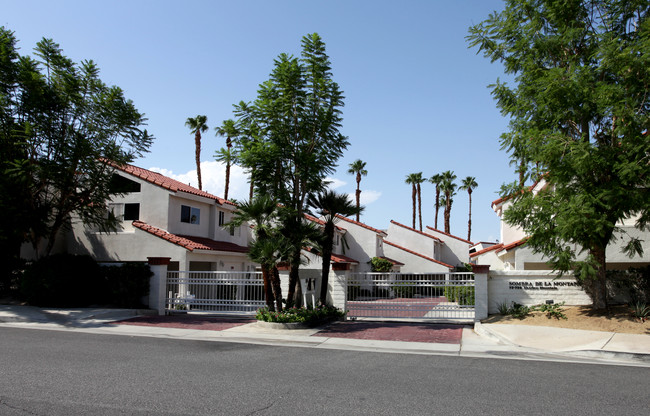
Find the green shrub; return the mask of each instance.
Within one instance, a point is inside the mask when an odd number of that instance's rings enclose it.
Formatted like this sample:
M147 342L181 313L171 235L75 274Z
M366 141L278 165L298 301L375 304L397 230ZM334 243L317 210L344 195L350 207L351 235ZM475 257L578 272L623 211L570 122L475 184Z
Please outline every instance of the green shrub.
M400 282L393 285L392 288L395 293L396 297L407 298L412 298L415 293L415 284L412 282Z
M370 261L371 269L372 272L380 272L384 273L392 271L393 265L390 261L382 258L377 257L373 257Z
M141 263L125 263L120 266L106 266L101 268L101 272L106 290L106 295L103 302L116 306L127 308L137 308L142 306L142 298L149 295L149 279L153 274L147 264Z
M66 254L56 254L38 260L28 266L21 278L20 285L20 294L28 303L38 306L62 307L85 306L102 302L106 292L97 263L89 256L78 256Z
M446 286L444 289L444 295L449 302L456 302L460 305L467 306L471 306L475 304L475 288L472 286Z
M340 319L345 317L345 312L337 308L330 306L319 306L315 308L299 308L295 307L286 309L281 312L269 311L268 307L259 308L256 313L256 319L260 321L280 323L303 323L309 325L317 325L326 322Z

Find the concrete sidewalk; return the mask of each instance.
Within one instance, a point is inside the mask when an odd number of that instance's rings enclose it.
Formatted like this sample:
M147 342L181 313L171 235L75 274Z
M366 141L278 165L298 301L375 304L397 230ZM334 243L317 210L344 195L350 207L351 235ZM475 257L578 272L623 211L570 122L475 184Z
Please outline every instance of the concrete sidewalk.
M64 330L100 334L158 337L190 340L236 342L268 345L336 349L393 353L438 354L461 356L604 363L650 367L650 335L639 335L533 326L477 323L473 326L455 327L463 333L456 340L440 342L429 340L425 342L410 342L382 339L362 338L357 335L331 335L331 327L303 329L278 329L271 326L249 320L241 320L232 325L209 327L202 325L185 325L181 328L170 325L135 325L118 322L145 315L154 315L153 310L82 308L63 309L10 305L0 305L0 326L55 330ZM346 321L346 327L361 327L366 321ZM444 325L421 324L434 332ZM213 317L212 321L233 321L232 317ZM394 339L400 339L398 325L386 332L397 332ZM386 326L396 324L385 322Z

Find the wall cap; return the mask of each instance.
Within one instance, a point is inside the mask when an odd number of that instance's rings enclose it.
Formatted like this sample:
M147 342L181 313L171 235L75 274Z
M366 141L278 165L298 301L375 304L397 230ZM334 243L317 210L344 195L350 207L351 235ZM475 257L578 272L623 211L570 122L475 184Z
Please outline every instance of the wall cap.
M149 266L150 265L169 265L170 263L171 257L147 257Z

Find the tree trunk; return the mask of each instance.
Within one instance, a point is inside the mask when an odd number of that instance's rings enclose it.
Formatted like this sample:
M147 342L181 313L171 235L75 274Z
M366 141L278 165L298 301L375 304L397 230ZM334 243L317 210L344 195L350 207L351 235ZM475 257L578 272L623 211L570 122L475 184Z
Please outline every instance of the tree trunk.
M361 192L360 188L361 174L357 172L356 183L357 181L356 198L356 205L357 209L356 220L358 223L360 220L360 214L358 210L359 210L360 206L360 198Z
M201 135L199 130L197 129L196 133L195 134L195 156L197 168L198 187L200 191L201 189L202 191L202 186L201 169L200 164L201 142Z
M272 284L273 292L275 299L276 309L279 313L283 310L282 299L282 293L278 267L273 266L271 275L272 279Z
M227 160L226 164L225 181L224 200L228 200L229 185L230 175L230 160ZM230 150L232 146L231 138L227 136L226 143L228 152L228 156L230 159Z
M418 206L419 226L419 230L422 231L422 222L421 203L421 187L419 183L417 185L417 194Z
M472 198L471 194L472 195L470 191L468 191L469 195L469 210L468 229L468 235L467 240L470 241L471 241L471 214Z
M334 232L334 225L329 223L325 226L325 233L326 237L323 245L322 258L322 265L321 288L319 300L322 306L327 304L328 282L333 244Z
M450 234L450 213L451 205L449 199L450 201L451 196L449 195L445 197L447 200L444 212L444 223L445 233Z
M271 283L270 274L268 267L262 265L261 268L264 287L265 298L267 307L269 311L275 311L274 302L274 298L273 291Z
M438 186L436 186L436 190L435 209L435 213L434 228L437 229L438 229L438 220L440 203L439 202L440 190Z
M416 227L416 199L417 193L415 184L412 184L412 203L413 207L412 220L412 228L415 229Z
M297 304L296 299L296 293L300 290L297 290L298 283L299 279L299 271L300 253L298 253L296 257L295 253L290 260L289 284L287 296L286 300L287 302L287 307L291 307Z
M608 308L608 299L606 267L606 251L605 247L595 247L590 250L590 252L593 256L597 264L596 276L590 284L590 289L589 291L591 295L593 303L593 307L596 309L604 309Z

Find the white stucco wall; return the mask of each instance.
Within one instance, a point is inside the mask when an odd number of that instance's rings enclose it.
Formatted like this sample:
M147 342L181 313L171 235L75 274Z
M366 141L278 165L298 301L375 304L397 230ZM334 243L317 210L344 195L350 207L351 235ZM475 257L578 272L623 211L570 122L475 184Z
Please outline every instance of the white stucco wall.
M435 259L454 266L461 266L466 263L469 263L469 249L472 244L468 241L452 236L431 228L427 227L426 232L438 238L445 243L441 245L440 256Z
M548 300L553 300L556 304L564 301L566 305L592 305L591 299L576 282L574 277L566 275L561 278L556 278L557 274L549 271L502 271L490 270L488 281L488 307L490 315L498 313L498 305L505 302L508 306L513 302L529 306L543 304Z
M175 195L171 195L169 199L169 215L167 231L173 234L197 236L201 237L210 238L210 232L211 216L215 214L211 208L214 204L207 199L198 197L191 199L189 194L183 194L179 193L180 196ZM181 222L181 206L183 205L200 209L200 213L199 224L193 224ZM151 223L151 225L158 226L158 225Z
M387 235L386 240L403 247L431 258L439 260L438 253L435 253L434 247L436 240L433 236L425 233L418 232L391 222L387 231ZM384 253L387 253L387 244L384 247ZM390 254L385 255L392 258ZM394 259L396 260L402 261L396 258ZM402 272L406 269L402 268Z
M348 245L343 253L342 248L338 252L347 256L359 262L356 271L361 272L369 272L371 269L369 262L372 257L380 256L384 255L382 244L382 238L374 231L363 227L347 220L339 220L336 225L346 230L345 238Z
M398 261L404 264L399 271L402 273L444 273L449 272L449 268L440 264L400 249L389 244L384 244L384 252L385 256Z

